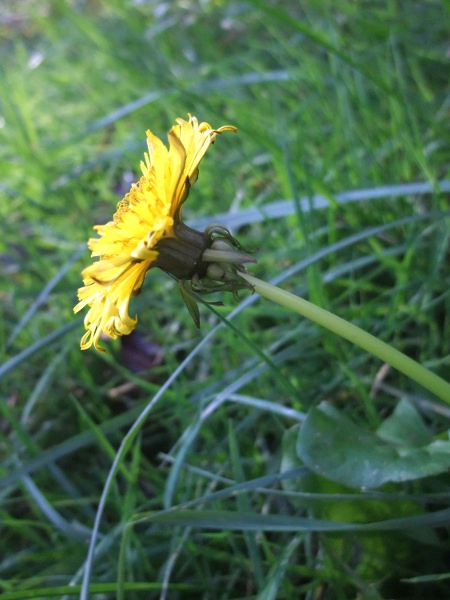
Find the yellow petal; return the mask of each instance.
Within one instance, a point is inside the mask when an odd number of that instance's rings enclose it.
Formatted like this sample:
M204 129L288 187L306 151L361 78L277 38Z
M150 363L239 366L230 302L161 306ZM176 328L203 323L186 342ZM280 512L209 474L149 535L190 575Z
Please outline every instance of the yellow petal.
M113 338L131 333L135 327L138 318L129 316L128 310L131 297L138 293L143 283L148 267L146 261L132 264L110 285L106 286L95 281L81 288L78 294L80 301L74 308L74 312L78 312L87 304L91 307L84 320L86 333L83 337L81 345L82 349L87 349L93 344L97 350L104 351L98 343L102 332Z
M197 119L189 115L189 121L178 119L168 134L169 148L148 129L147 136L148 152L141 163L142 176L137 183L133 183L130 190L118 205L112 221L95 227L99 237L90 239L88 244L93 256L100 259L82 271L84 286L80 288L78 294L79 302L73 310L77 312L86 306L90 307L85 319L86 332L80 346L84 349L93 345L97 350L104 351L98 343L102 332L113 338L130 333L135 328L136 320L128 316L129 299L139 291L147 271L158 258L158 242L165 236L173 236L174 218L180 218L180 209L198 175L198 165L218 133L237 130L231 126L224 126L215 130L206 122L198 123Z

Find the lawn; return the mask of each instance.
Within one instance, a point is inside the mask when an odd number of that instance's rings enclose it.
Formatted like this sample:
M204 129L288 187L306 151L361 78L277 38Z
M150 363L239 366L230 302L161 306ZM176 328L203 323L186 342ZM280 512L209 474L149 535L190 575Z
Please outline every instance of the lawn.
M450 295L449 4L438 0L302 0L174 0L6 0L0 7L0 267L1 271L0 460L0 591L3 600L41 598L201 600L376 600L450 598L450 441ZM174 279L156 267L148 273L140 294L131 300L130 314L139 316L135 331L127 336L100 340L107 353L80 349L85 309L74 315L82 270L93 262L86 244L96 225L110 222L118 203L140 177L148 128L165 142L176 119L191 114L215 127L231 124L239 131L220 134L200 165L198 180L183 208L183 221L200 231L218 221L258 260L247 272L346 320L339 334L249 290L211 294L199 306L201 328L195 326ZM355 326L414 362L409 373L347 338Z

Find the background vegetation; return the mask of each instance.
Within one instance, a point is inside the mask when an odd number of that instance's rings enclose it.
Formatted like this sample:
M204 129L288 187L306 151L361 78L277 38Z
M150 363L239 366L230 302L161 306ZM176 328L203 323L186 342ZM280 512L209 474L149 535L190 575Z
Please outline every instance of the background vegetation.
M230 295L219 309L202 308L202 330L197 332L171 279L153 270L134 306L139 315L138 336L109 343L107 355L79 351L83 316L72 316L81 270L90 260L85 244L94 224L109 221L115 206L137 176L147 127L164 138L176 117L192 113L216 126L233 123L240 133L220 137L204 161L184 215L199 227L220 219L246 246L257 248L255 274L299 293L384 339L448 380L450 369L449 269L448 172L448 3L437 0L310 0L296 1L9 0L0 6L1 323L0 530L0 586L4 599L89 597L243 599L449 598L449 552L448 407L376 359L278 307L252 296L238 307ZM115 456L117 466L102 514L96 510ZM148 413L134 437L124 437L146 408ZM94 552L88 550L96 513L99 526ZM381 479L370 478L380 468Z

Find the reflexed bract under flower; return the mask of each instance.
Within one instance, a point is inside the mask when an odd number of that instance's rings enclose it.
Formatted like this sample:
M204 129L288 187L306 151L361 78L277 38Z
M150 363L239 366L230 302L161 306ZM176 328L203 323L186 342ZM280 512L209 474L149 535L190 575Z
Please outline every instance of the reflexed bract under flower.
M104 351L99 344L102 331L112 338L131 333L138 319L130 317L128 310L130 298L139 292L148 269L156 265L159 255L158 242L176 236L176 226L181 220L181 208L198 176L198 165L218 133L236 130L231 126L224 126L214 130L208 123L198 123L197 118L189 116L189 121L177 119L177 124L168 133L169 148L148 130L147 134L148 152L141 164L142 176L118 205L112 221L95 227L100 237L90 239L88 244L93 256L100 259L82 271L84 286L78 290L79 303L73 308L76 313L87 305L90 309L84 320L86 332L81 341L81 349L87 349L93 344L97 350Z

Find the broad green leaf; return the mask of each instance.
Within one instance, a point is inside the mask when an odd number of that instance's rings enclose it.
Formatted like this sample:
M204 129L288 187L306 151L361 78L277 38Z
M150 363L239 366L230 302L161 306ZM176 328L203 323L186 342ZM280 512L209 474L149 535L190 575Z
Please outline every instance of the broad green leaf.
M419 515L421 508L419 504L405 497L403 493L396 494L399 490L399 485L395 483L385 484L383 493L361 492L331 480L308 470L304 475L282 482L282 487L290 493L290 502L296 507L308 510L312 517L336 522L371 523ZM360 548L358 561L353 563L355 571L364 581L373 581L383 576L391 560L402 562L411 550L411 541L407 538L393 538L380 532L377 536L360 536L356 539L351 535L334 535L328 539L328 546L345 561L354 560L356 544ZM282 470L298 468L305 465L297 454L296 449L300 425L295 425L285 432L283 442ZM432 528L415 527L413 531L415 536L420 534L423 542L430 544L437 543Z
M399 424L406 407L401 407L397 416L393 415L385 427L381 427L381 433L387 440L382 438L379 434L370 432L357 425L348 417L327 403L323 403L318 407L310 410L306 419L301 426L297 443L297 453L306 466L315 473L347 486L364 489L378 487L386 483L413 480L447 471L450 467L450 442L442 440L437 440L425 445L419 446L412 444L425 439L424 430L417 425L417 417L412 417L410 411L408 419L403 425ZM417 437L408 435L408 422L412 432L421 432ZM397 431L398 437L395 443L391 441Z
M391 416L386 419L380 426L377 431L378 436L385 441L406 446L414 446L419 447L432 443L432 436L417 411L411 403L403 398L398 404Z

